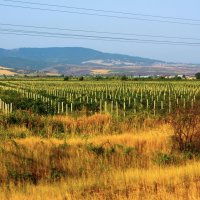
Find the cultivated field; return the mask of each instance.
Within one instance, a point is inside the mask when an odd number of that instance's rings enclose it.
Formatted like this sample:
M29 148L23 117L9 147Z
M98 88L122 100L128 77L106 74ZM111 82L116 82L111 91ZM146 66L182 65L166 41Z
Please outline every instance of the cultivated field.
M176 200L200 199L200 146L199 142L200 132L200 111L199 107L200 95L200 82L194 81L166 82L146 81L104 81L65 81L57 79L33 80L27 80L0 81L0 162L0 199L19 200L24 199L39 200L48 199L69 200L130 199L147 200L145 199Z

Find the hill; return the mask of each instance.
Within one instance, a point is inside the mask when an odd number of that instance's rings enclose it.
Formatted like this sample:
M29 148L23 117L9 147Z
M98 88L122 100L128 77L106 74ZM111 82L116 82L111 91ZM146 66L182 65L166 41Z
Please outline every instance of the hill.
M96 60L113 61L128 62L143 65L147 65L159 62L162 62L155 60L151 59L125 55L117 54L105 53L91 49L78 47L65 47L63 48L24 48L8 50L6 49L0 49L0 65L2 65L14 68L24 67L28 67L32 69L42 69L45 67L68 64L71 65L82 65L86 62Z
M4 67L14 68L14 70L38 71L43 72L49 72L59 74L79 75L92 74L105 74L113 75L118 74L141 75L162 75L185 74L193 74L200 70L195 64L195 66L183 64L176 64L168 63L158 60L133 56L118 54L106 53L87 48L75 47L54 47L52 48L28 48L10 49L12 50L4 49L0 49L0 66L6 66Z

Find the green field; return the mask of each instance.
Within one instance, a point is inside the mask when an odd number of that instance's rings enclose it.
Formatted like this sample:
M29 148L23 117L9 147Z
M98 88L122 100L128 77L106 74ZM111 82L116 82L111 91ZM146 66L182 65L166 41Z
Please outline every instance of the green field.
M37 114L52 115L58 115L56 114L77 116L82 115L91 115L97 113L108 113L117 117L141 114L141 113L149 115L162 115L171 113L171 111L178 107L187 108L192 107L199 95L200 89L200 84L198 81L165 82L158 82L154 81L150 82L138 82L134 81L130 82L114 81L100 82L102 81L78 81L64 82L63 80L55 79L48 79L44 81L33 80L29 81L4 81L0 82L0 95L3 112L14 112L17 110L29 110Z

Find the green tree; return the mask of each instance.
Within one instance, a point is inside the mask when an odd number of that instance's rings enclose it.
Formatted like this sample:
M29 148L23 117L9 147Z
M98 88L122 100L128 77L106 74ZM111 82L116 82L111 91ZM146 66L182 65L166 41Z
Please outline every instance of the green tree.
M127 81L128 79L129 78L125 75L124 74L121 78L122 81Z
M79 76L79 81L83 81L84 79L84 77L82 75L80 78Z
M195 74L196 79L200 80L200 72L199 72Z
M64 79L64 81L69 81L69 77L67 76L65 76Z

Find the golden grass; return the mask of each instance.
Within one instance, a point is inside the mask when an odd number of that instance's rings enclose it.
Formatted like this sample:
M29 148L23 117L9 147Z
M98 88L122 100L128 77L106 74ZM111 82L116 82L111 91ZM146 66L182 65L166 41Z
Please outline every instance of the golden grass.
M156 152L171 153L171 142L170 138L173 133L171 127L166 124L151 130L141 131L134 131L121 134L105 135L90 135L87 137L72 135L66 141L54 138L44 139L37 137L30 137L23 139L14 139L17 146L17 152L23 152L23 155L33 155L33 158L38 162L38 166L33 164L31 171L35 166L36 173L44 174L44 177L35 185L25 181L20 182L16 185L11 181L8 185L2 184L0 191L0 199L4 200L49 200L53 199L58 200L99 200L103 199L116 200L128 200L196 200L200 199L200 161L194 159L175 164L159 166L152 162L152 155ZM140 157L139 160L131 160L130 156L121 152L114 154L107 158L103 156L97 155L86 148L89 143L95 146L101 146L108 148L118 144L137 149ZM49 162L49 155L53 152L53 164L60 169L69 170L71 174L56 181L49 181L47 177ZM15 152L12 142L7 141L2 145L7 151ZM17 134L27 129L13 126L9 129ZM1 171L0 176L6 178L6 169L1 163L0 167ZM66 117L56 117L53 119L66 123ZM77 172L78 167L85 169L85 173L81 175ZM60 148L65 142L70 146L65 149ZM11 161L16 162L16 158L11 156ZM20 146L21 146L27 150L19 150ZM68 157L63 157L64 153L68 154ZM1 160L5 155L1 153ZM96 116L90 119L93 122Z
M20 126L16 125L13 125L7 128L7 129L10 135L12 135L14 137L20 137L23 133L25 136L30 135L31 135L31 131L26 127L24 125Z
M3 199L17 200L21 199L28 200L26 199L36 200L48 200L52 199L61 200L65 199L70 200L70 199L75 200L83 199L87 200L108 199L114 200L115 199L126 199L133 200L131 199L141 200L149 199L172 200L198 200L200 197L200 162L192 163L185 166L169 167L163 169L158 167L150 170L134 169L130 169L126 171L114 171L109 174L104 174L100 177L93 177L77 179L73 179L69 178L60 182L50 184L41 183L36 186L30 184L18 186L10 186L12 193L9 193L5 187L0 190L0 198Z
M73 136L66 141L69 145L77 146L91 143L95 145L109 145L122 144L131 147L135 147L142 153L151 153L160 150L167 152L170 150L170 138L172 134L172 130L171 129L168 125L164 125L164 126L157 128L153 130L136 132L120 134L106 135L101 135L88 137L84 138L77 136ZM24 145L28 147L32 147L36 144L41 142L48 146L60 145L64 143L65 141L58 139L52 138L47 139L43 139L39 137L27 137L29 138L21 139L15 139L16 142L20 144Z
M13 75L17 74L17 73L10 71L6 69L0 69L0 74L3 75Z
M124 120L117 119L108 114L95 114L91 116L81 116L76 118L69 116L62 115L52 116L48 116L30 115L29 113L25 113L17 112L15 115L16 120L25 127L26 127L28 131L31 131L33 136L41 135L39 134L42 133L44 137L49 138L54 137L63 138L64 136L75 135L80 135L88 137L94 135L106 135L110 134L110 135L122 133L132 133L133 131L144 130L150 130L153 128L162 126L163 122L157 119L146 118L145 120L136 117L129 120L122 121ZM13 124L22 128L12 120L9 116L8 121L3 121L2 125L7 129L12 128Z

